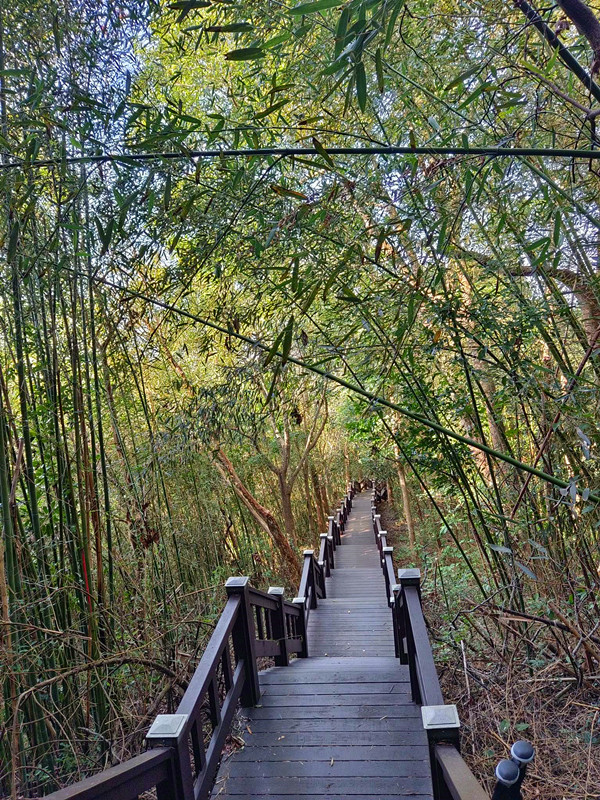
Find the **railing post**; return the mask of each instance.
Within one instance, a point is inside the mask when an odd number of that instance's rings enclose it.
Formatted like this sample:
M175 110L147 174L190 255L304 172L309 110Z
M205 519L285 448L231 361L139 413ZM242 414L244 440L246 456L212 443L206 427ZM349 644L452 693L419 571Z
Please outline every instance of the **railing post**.
M394 584L391 588L391 597L393 601L391 606L394 640L395 656L399 659L401 664L405 663L404 654L402 648L402 628L400 624L400 611L402 599L401 596L401 584Z
M405 596L405 591L407 587L416 587L420 595L420 569L398 569L398 577L401 588L402 603L401 606L403 639L402 643L406 658L406 662L409 667L411 687L413 702L420 703L421 701L415 662L415 646Z
M328 546L329 550L329 557L330 569L334 569L335 567L334 555L335 547L333 536L327 535Z
M157 747L168 747L172 748L174 755L171 765L172 779L170 787L162 786L159 793L161 800L195 800L193 778L188 740L188 714L159 714L155 718L146 736L146 740L150 748Z
M328 518L328 533L333 536L334 546L341 544L341 539L339 529L336 524L334 516L329 515Z
M242 577L230 577L225 584L226 591L228 596L239 596L240 602L237 618L232 631L232 637L236 659L244 661L245 678L244 685L241 693L240 700L242 707L248 707L257 705L260 698L260 690L254 642L256 638L254 620L249 597L249 579L246 575Z
M392 596L391 584L386 562L386 555L388 554L393 558L393 546L383 546L382 549L382 565L386 587L386 594L388 605L392 606L391 605L393 601ZM392 572L393 574L393 567Z
M422 706L421 711L423 726L427 734L430 756L434 800L445 800L449 795L448 788L441 768L438 762L435 749L437 745L442 743L452 745L459 753L459 733L460 723L456 706L450 705Z
M306 597L295 597L292 601L298 608L300 613L299 616L299 623L298 628L302 638L302 650L298 653L298 657L303 658L308 658L308 648L307 631L305 611L306 601Z
M382 569L384 568L384 556L383 551L387 544L387 531L381 530L376 535L376 540L379 552Z
M325 573L325 577L329 577L331 573L330 561L329 552L329 544L328 537L327 533L320 534L320 539L321 543L325 543L324 545L325 561L321 562Z
M272 596L276 600L278 607L276 611L272 613L272 635L274 639L279 640L280 648L280 654L274 657L275 666L289 666L289 657L287 643L287 636L285 616L284 595L284 591L283 587L269 587L268 594Z
M313 609L318 607L318 603L316 587L317 585L315 571L314 550L304 550L303 553L305 564L308 557L309 571L309 579L307 583L307 592L310 585L312 587L310 608Z

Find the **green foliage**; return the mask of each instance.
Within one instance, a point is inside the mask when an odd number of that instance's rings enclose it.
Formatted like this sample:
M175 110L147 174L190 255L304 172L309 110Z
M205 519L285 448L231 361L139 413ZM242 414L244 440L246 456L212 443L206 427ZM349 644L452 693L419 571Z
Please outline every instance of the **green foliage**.
M245 488L284 525L280 473L286 467L295 546L312 542L320 531L314 481L333 503L346 473L390 481L399 507L398 461L409 471L411 501L418 504L422 560L435 575L435 593L449 621L461 596L486 596L545 616L553 599L586 630L593 626L598 570L598 318L598 180L591 164L558 159L334 155L331 151L351 144L597 146L588 93L512 7L499 21L497 6L379 0L232 3L189 0L164 4L129 2L108 8L62 2L15 4L3 14L0 141L4 163L0 175L3 200L0 329L0 499L3 515L3 594L8 610L1 658L5 690L0 724L18 731L22 767L11 765L6 736L0 741L2 789L34 794L139 748L143 703L177 690L161 675L124 662L109 673L87 671L86 664L124 651L150 658L183 676L191 669L222 601L219 585L229 573L251 574L258 584L278 583L284 560L215 466L219 449L229 455ZM190 157L191 150L289 147L299 143L317 151L312 157ZM413 421L301 371L294 362L307 362L411 413ZM447 435L450 430L563 480L563 489L518 471ZM75 662L83 669L15 709L10 699L50 675L63 676ZM560 35L580 53L587 43L572 29ZM310 453L311 423L328 419ZM109 152L119 158L93 163L72 159ZM51 723L40 725L39 703ZM438 427L417 425L416 414Z

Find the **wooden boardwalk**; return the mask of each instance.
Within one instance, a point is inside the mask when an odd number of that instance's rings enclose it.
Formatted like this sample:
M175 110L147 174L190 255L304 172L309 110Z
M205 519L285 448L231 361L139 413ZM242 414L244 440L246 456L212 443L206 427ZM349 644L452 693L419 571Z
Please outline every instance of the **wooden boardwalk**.
M222 763L211 797L236 800L279 797L291 800L298 798L350 797L354 800L403 800L432 800L433 794L427 735L422 725L420 707L412 701L408 666L401 665L395 656L392 617L386 602L386 589L371 528L371 500L365 493L355 497L342 541L335 554L335 568L326 580L327 596L310 615L308 626L309 658L295 660L289 667L275 667L259 673L261 693L260 706L243 710L247 721L243 732L245 746Z
M158 800L256 800L345 797L351 800L490 800L459 754L459 721L455 706L444 704L421 606L419 569L394 569L393 553L374 507L378 493L358 496L351 485L321 539L318 559L312 550L305 551L298 596L291 602L284 598L282 589L273 587L267 593L253 588L246 576L230 577L225 585L227 600L210 639L175 713L157 715L146 735L149 750L47 796L45 800L139 800L152 790ZM239 704L244 708L244 748L222 761L223 749ZM271 657L277 666L259 673L256 662Z

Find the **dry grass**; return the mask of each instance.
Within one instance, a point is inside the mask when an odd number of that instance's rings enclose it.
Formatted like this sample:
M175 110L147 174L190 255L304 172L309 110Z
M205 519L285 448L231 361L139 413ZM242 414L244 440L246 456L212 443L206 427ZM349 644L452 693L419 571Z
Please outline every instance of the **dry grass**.
M441 669L442 685L446 701L457 704L463 725L462 738L463 754L473 771L487 787L491 790L493 770L498 760L507 756L515 739L526 738L536 747L536 759L529 772L524 796L543 800L578 800L600 798L600 731L599 684L591 682L579 688L560 663L550 663L537 670L530 670L522 660L516 659L509 665L488 650L484 659L472 657L464 641L464 646L447 660Z
M585 666L584 680L575 671L566 651L576 644L540 623L515 621L483 608L468 614L475 604L457 593L442 597L432 576L426 576L423 594L424 608L434 645L434 652L446 702L457 704L462 724L462 750L464 758L483 785L491 792L495 764L509 754L511 744L518 739L527 739L535 745L536 756L523 789L524 797L542 800L592 800L600 797L600 675L591 673L589 663L582 663L581 653L576 659L581 667ZM410 556L402 546L406 538L403 525L398 523L384 502L379 509L389 540L398 550L397 565L409 566ZM450 610L457 615L455 625L448 624L448 614L444 613L446 598L457 607ZM476 625L465 624L466 616Z

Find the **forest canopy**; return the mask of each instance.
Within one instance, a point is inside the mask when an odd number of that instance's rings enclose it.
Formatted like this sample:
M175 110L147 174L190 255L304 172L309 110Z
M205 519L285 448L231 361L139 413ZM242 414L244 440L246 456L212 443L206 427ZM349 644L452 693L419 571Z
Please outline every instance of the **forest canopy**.
M539 669L572 691L591 692L600 671L599 592L600 210L599 206L600 6L597 0L561 0L554 6L462 0L178 0L174 2L17 0L0 6L0 507L0 794L38 796L140 751L148 724L160 709L173 707L211 632L228 575L249 575L257 586L297 585L301 549L315 544L336 499L349 479L372 478L388 486L388 510L405 564L423 568L441 665L463 664L465 640L480 686L501 686L516 656L526 681ZM594 713L581 712L562 748L576 757L598 745Z

